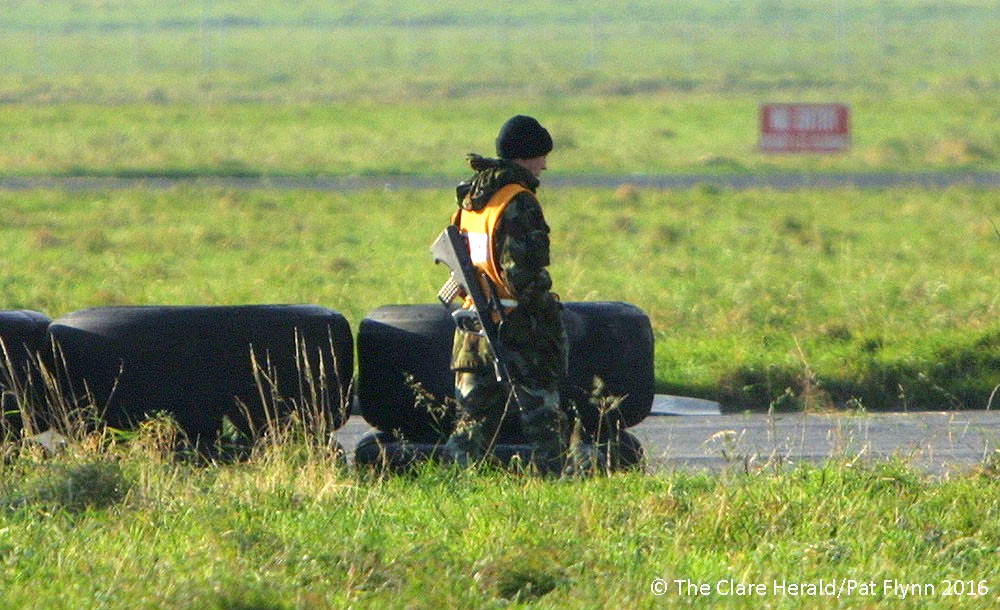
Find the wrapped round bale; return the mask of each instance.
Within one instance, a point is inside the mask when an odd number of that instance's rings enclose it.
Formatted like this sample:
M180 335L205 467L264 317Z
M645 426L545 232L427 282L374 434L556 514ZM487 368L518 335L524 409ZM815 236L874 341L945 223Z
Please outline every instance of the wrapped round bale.
M238 306L135 306L92 308L68 314L53 321L49 328L66 393L76 402L92 401L111 426L129 428L155 412L168 412L188 436L203 442L216 439L225 416L244 432L263 428L272 417L280 417L295 409L308 408L328 419L333 430L347 419L348 394L353 370L353 340L349 324L339 312L313 305L242 305Z
M37 412L42 403L37 394L39 387L38 372L38 357L47 347L46 333L51 319L40 312L28 310L0 310L0 343L3 349L0 353L0 423L0 441L6 436L17 438L22 432L25 416L42 416ZM31 414L24 413L24 409L33 409Z
M357 387L358 399L364 419L378 430L394 433L409 441L433 443L447 437L454 425L454 408L449 406L455 383L450 362L454 324L449 311L439 305L387 305L372 311L360 323L357 341L358 374ZM576 410L586 431L598 441L639 423L650 413L654 393L653 336L649 319L638 307L621 302L568 302L564 304L563 319L569 341L569 364L567 377L561 387L564 408ZM499 442L517 444L524 441L516 413L510 413L501 425ZM416 399L423 391L430 400Z

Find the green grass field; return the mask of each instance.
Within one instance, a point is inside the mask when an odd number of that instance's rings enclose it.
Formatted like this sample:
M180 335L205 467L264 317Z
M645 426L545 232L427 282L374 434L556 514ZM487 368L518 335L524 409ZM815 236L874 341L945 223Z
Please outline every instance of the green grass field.
M166 450L163 422L144 429L130 444L39 463L24 454L0 479L0 601L6 608L144 608L281 610L291 608L644 608L700 606L734 608L991 608L997 603L1000 480L995 459L974 471L942 479L931 478L898 461L869 464L856 457L833 457L825 465L775 467L746 474L738 463L720 473L627 474L555 483L490 471L462 472L429 468L409 476L384 478L349 472L321 453L295 445L267 445L246 465L202 467L175 463Z
M313 303L341 311L355 328L368 311L389 303L431 303L442 278L426 249L452 211L452 185L465 175L465 152L491 153L497 125L516 111L538 115L553 133L552 176L621 175L620 188L550 188L540 191L554 242L553 278L564 301L622 300L645 309L655 329L657 391L718 399L731 409L845 411L840 417L863 417L866 409L996 408L1000 374L1000 204L995 191L967 187L806 190L644 189L628 185L630 174L758 174L772 172L995 172L1000 170L1000 49L995 1L788 1L504 3L497 8L447 1L248 3L232 1L11 0L0 6L0 176L180 176L193 180L167 189L0 191L0 300L7 309L33 309L55 317L83 308L119 304ZM550 482L501 472L436 469L385 477L346 467L306 433L285 443L264 438L241 463L190 463L173 455L169 423L155 418L135 434L73 428L67 450L51 457L29 443L0 445L0 607L32 609L579 608L995 608L1000 590L1000 460L995 452L971 469L932 476L901 459L873 462L863 455L837 454L821 465L774 464L747 472L742 461L715 473L668 471ZM756 150L758 105L786 101L845 102L852 108L852 149L836 156L763 155ZM418 176L440 181L440 189L346 191L246 189L206 185L200 176ZM823 594L832 581L843 596Z

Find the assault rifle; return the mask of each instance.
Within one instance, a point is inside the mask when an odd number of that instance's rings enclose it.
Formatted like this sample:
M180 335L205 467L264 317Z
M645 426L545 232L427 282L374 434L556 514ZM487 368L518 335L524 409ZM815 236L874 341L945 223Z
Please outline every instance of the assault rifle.
M485 338L492 348L497 382L513 383L509 357L499 335L499 321L503 321L504 311L494 290L488 295L480 282L480 272L472 262L467 237L454 225L449 225L432 244L431 250L435 263L442 263L450 269L451 276L438 292L438 298L447 307L457 298L469 297L474 305L471 309L460 308L451 313L456 325L461 330L479 334ZM492 288L489 279L485 278L488 286Z

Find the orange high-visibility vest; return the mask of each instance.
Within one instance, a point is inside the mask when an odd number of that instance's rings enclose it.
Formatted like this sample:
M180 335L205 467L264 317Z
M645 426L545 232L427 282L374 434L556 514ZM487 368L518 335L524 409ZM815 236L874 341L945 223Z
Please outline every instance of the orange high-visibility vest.
M504 186L496 192L481 210L460 209L452 220L466 236L469 246L471 260L484 276L488 278L495 288L496 294L506 308L517 306L516 296L510 286L504 281L494 248L495 244L494 237L496 227L503 212L516 195L529 190L522 185L513 183ZM482 281L484 292L490 294L489 282Z

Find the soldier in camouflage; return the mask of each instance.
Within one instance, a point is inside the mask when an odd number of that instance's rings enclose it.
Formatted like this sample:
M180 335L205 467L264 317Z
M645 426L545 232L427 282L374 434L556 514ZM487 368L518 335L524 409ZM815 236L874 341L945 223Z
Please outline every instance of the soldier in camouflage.
M549 132L533 118L518 114L503 124L496 141L497 159L471 154L467 158L475 174L456 188L458 208L451 221L468 234L473 262L490 281L506 312L499 330L500 338L510 353L517 392L496 381L492 351L484 336L456 329L452 359L458 415L456 426L445 447L452 460L463 465L483 458L506 413L519 413L522 432L533 448L532 464L543 473L561 473L568 448L567 418L560 406L559 385L566 372L568 347L558 296L551 292L552 283L549 273L549 229L535 193L553 145Z

